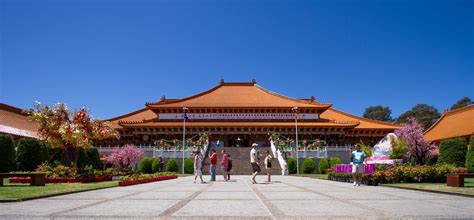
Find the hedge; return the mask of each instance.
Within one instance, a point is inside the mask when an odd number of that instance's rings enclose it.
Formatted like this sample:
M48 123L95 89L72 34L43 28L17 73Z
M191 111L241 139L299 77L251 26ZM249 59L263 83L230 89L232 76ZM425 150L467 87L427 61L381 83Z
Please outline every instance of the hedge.
M179 171L179 167L176 159L175 158L172 158L168 159L166 167L166 171L169 172L177 172Z
M331 168L335 166L337 164L342 164L342 162L340 158L338 157L334 157L332 158L331 158L330 162L330 166Z
M156 173L160 171L159 168L160 168L159 165L159 158L154 158L152 162L151 169L152 169L152 173Z
M288 159L288 170L290 174L294 174L297 173L297 162L296 158L291 157L291 158Z
M474 173L474 136L471 136L470 141L470 146L466 154L466 160L465 165L467 169L468 169L470 173Z
M18 143L17 147L17 151L16 160L19 171L32 171L36 169L38 165L47 160L48 156L47 157L47 152L44 144L39 141L35 139L27 138L22 138Z
M465 140L461 138L453 138L455 139L450 139L441 141L439 149L440 153L438 157L438 163L442 163L453 164L458 167L464 166L465 165L467 149L467 145Z
M329 162L327 158L321 158L318 164L318 170L320 174L326 174L326 171L329 167Z
M314 172L315 170L314 160L311 158L305 158L302 165L302 169L303 173L308 174L310 174Z
M12 136L10 135L0 135L0 173L13 171L16 169L15 152L14 141Z
M77 151L78 154L77 165L78 168L84 168L85 166L90 165L95 169L100 169L102 168L100 159L98 151L95 147L89 147L87 148L78 148Z
M192 158L187 158L186 160L185 158L184 165L184 172L188 174L192 174L194 171L194 162Z
M154 158L146 157L139 162L139 166L138 170L142 173L145 174L149 174L153 173L152 167L153 161L154 163Z
M87 155L91 163L95 169L101 169L102 167L102 161L101 163L99 153L97 148L93 147L88 147L90 148L86 148Z

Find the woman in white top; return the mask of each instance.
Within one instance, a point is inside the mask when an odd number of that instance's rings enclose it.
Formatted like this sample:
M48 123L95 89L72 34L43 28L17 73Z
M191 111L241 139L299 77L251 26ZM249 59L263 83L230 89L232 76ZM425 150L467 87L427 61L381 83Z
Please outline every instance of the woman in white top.
M201 183L205 183L205 181L203 181L202 174L202 162L203 160L202 155L200 151L196 151L195 153L194 162L194 170L195 178L194 182L195 184L198 176L199 176L201 181Z
M268 180L267 181L267 182L271 182L271 170L272 162L271 164L272 157L269 150L266 150L266 154L267 154L264 160L264 164L267 175Z

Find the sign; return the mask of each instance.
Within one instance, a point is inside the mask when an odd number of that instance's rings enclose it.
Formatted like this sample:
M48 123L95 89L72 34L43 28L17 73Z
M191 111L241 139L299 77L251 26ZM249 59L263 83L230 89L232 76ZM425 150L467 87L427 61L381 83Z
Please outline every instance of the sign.
M187 117L191 120L250 120L293 120L295 115L292 113L187 113ZM183 114L162 113L158 115L158 119L169 120L183 120ZM311 113L305 114L302 113L298 115L298 120L314 120L319 119L319 115Z

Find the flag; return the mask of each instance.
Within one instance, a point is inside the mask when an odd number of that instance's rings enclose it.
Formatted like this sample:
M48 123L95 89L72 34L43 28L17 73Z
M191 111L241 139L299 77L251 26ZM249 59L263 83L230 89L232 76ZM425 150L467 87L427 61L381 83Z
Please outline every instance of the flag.
M189 119L186 112L184 112L183 119L186 121Z

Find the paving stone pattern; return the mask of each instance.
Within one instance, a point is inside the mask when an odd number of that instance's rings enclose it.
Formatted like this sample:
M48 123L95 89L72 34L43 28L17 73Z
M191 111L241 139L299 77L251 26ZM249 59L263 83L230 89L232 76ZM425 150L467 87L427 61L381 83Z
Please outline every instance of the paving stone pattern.
M274 183L251 184L248 176L232 176L232 180L228 182L219 181L205 184L193 183L193 177L186 177L165 181L125 187L119 187L14 203L0 203L0 219L147 219L257 219L407 219L474 219L474 199L472 198L406 190L384 187L365 186L355 187L350 184L300 177L274 176ZM259 176L257 180L264 181L263 176Z

